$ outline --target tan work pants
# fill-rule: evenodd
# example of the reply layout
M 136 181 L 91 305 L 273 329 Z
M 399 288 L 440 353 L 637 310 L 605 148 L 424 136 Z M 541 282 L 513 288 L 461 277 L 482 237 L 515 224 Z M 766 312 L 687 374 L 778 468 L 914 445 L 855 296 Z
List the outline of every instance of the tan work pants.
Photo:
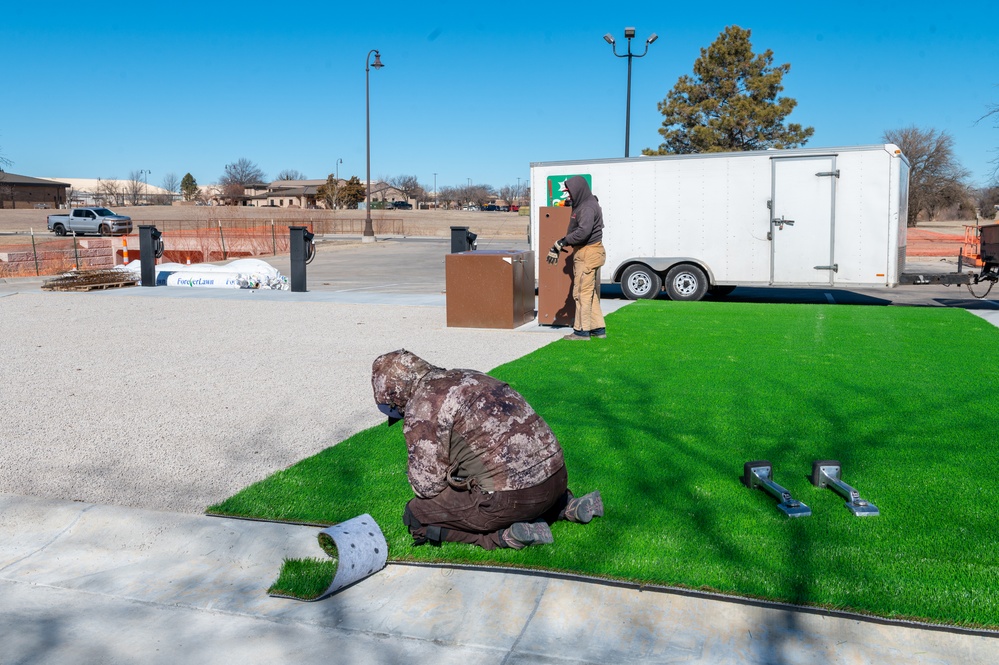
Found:
M 600 267 L 604 265 L 606 257 L 602 243 L 598 242 L 583 247 L 576 250 L 573 261 L 574 282 L 573 287 L 573 296 L 576 307 L 574 325 L 574 330 L 587 333 L 593 330 L 604 328 L 605 324 L 600 305 L 599 283 L 597 281 Z

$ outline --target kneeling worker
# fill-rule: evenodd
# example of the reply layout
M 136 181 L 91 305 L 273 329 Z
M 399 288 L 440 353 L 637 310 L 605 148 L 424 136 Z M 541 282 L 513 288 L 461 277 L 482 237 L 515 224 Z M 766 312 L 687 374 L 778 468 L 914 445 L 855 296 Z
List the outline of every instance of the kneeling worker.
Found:
M 403 517 L 417 545 L 446 541 L 476 544 L 486 549 L 515 548 L 554 542 L 548 523 L 562 518 L 583 524 L 604 513 L 599 491 L 575 499 L 567 489 L 567 476 L 561 448 L 550 428 L 520 395 L 506 384 L 478 371 L 438 368 L 406 350 L 398 350 L 380 356 L 373 362 L 372 383 L 375 401 L 391 423 L 401 419 L 408 452 L 407 476 L 416 497 L 407 503 Z

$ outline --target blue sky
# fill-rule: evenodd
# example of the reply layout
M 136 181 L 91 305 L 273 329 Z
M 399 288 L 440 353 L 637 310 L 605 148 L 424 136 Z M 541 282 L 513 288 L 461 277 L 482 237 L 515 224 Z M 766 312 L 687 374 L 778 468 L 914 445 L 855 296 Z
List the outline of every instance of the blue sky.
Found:
M 59 1 L 41 4 L 15 3 L 0 16 L 0 38 L 8 64 L 0 86 L 0 153 L 11 161 L 10 172 L 42 177 L 125 178 L 131 171 L 148 170 L 150 184 L 161 184 L 164 175 L 192 173 L 200 184 L 215 183 L 228 163 L 244 157 L 256 163 L 270 180 L 285 168 L 319 179 L 339 168 L 340 177 L 365 174 L 365 55 L 379 48 L 385 68 L 371 71 L 371 177 L 415 175 L 427 185 L 482 183 L 499 187 L 528 179 L 530 162 L 623 156 L 627 60 L 615 57 L 601 36 L 612 32 L 622 51 L 624 27 L 636 27 L 635 51 L 653 31 L 660 36 L 645 58 L 633 60 L 631 155 L 659 145 L 662 117 L 655 106 L 728 24 L 751 29 L 754 51 L 774 50 L 774 63 L 791 63 L 784 94 L 799 101 L 789 120 L 816 128 L 808 147 L 878 144 L 884 130 L 911 125 L 947 131 L 954 137 L 957 157 L 976 185 L 989 183 L 999 152 L 999 115 L 977 122 L 999 99 L 999 4 L 983 0 L 955 4 L 854 2 L 785 4 L 781 3 L 474 3 L 255 3 L 66 3 Z

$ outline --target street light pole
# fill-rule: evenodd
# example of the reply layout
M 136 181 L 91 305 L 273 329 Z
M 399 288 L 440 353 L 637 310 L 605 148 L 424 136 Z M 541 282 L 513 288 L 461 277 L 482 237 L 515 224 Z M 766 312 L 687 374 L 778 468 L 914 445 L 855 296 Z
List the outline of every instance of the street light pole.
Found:
M 339 165 L 343 162 L 342 158 L 338 158 L 335 164 L 335 171 L 334 194 L 334 200 L 333 204 L 334 214 L 336 209 L 338 208 L 339 202 L 338 192 L 339 186 Z
M 148 204 L 148 176 L 152 171 L 143 169 L 139 171 L 143 178 L 144 184 L 143 192 L 144 202 Z
M 435 197 L 434 202 L 434 209 L 436 213 L 438 206 L 437 182 L 437 174 L 435 171 L 434 176 L 434 193 Z
M 369 89 L 369 63 L 372 52 L 375 56 L 374 62 L 370 63 L 370 67 L 378 69 L 384 66 L 380 59 L 380 54 L 378 50 L 373 49 L 366 55 L 366 65 L 365 69 L 366 75 L 366 216 L 362 239 L 362 242 L 374 242 L 374 238 L 373 225 L 371 215 L 371 189 L 370 166 L 370 112 Z
M 627 82 L 626 121 L 625 148 L 624 156 L 629 158 L 630 144 L 630 117 L 631 95 L 632 63 L 632 59 L 644 57 L 648 52 L 649 46 L 658 39 L 657 33 L 652 33 L 650 37 L 646 40 L 644 52 L 640 55 L 631 53 L 631 40 L 635 37 L 636 29 L 632 27 L 628 27 L 624 29 L 628 45 L 626 54 L 618 54 L 616 51 L 616 43 L 610 32 L 604 36 L 604 40 L 611 45 L 615 56 L 628 59 Z

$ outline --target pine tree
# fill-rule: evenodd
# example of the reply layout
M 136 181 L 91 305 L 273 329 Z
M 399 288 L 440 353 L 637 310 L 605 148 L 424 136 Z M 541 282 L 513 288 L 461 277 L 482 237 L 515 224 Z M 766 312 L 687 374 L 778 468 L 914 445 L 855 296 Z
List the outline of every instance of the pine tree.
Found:
M 195 200 L 198 196 L 200 192 L 198 185 L 194 177 L 190 173 L 186 173 L 184 177 L 182 178 L 180 187 L 184 200 L 187 201 Z
M 750 40 L 751 31 L 729 25 L 707 49 L 702 48 L 700 57 L 694 63 L 693 76 L 682 75 L 664 100 L 657 105 L 664 118 L 660 132 L 665 141 L 655 150 L 648 148 L 642 151 L 645 155 L 757 150 L 772 148 L 787 148 L 803 145 L 814 132 L 813 127 L 803 128 L 798 124 L 783 124 L 797 104 L 795 99 L 777 96 L 783 91 L 782 78 L 790 69 L 789 63 L 773 67 L 773 52 L 768 50 L 761 54 L 754 54 Z
M 338 195 L 342 206 L 349 209 L 357 209 L 359 203 L 365 200 L 367 191 L 357 176 L 351 176 L 351 178 L 340 187 Z

